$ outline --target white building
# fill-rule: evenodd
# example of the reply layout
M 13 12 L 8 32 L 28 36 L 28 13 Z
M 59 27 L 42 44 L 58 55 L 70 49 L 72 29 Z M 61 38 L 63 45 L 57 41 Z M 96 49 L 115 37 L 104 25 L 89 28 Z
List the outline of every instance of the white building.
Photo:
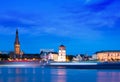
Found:
M 78 62 L 83 60 L 81 56 L 79 55 L 75 56 L 77 57 L 73 57 L 73 61 L 74 61 Z
M 58 61 L 61 62 L 65 62 L 66 60 L 66 49 L 64 45 L 60 45 L 59 48 L 58 57 Z
M 93 56 L 92 54 L 92 59 L 95 60 L 97 60 L 97 55 L 95 53 Z
M 48 55 L 48 60 L 57 61 L 58 61 L 58 53 L 56 52 L 50 52 Z

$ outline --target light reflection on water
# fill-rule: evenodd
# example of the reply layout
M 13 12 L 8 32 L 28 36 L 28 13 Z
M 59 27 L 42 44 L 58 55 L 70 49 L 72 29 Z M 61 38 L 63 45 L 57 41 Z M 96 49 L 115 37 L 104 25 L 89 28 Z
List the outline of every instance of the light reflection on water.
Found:
M 57 69 L 59 70 L 51 70 L 51 74 L 52 76 L 51 77 L 51 81 L 54 82 L 66 82 L 66 69 L 60 69 L 62 70 Z
M 120 70 L 114 70 L 116 71 L 110 70 L 106 71 L 99 71 L 97 75 L 98 75 L 97 80 L 97 82 L 102 82 L 100 81 L 105 82 L 120 82 Z
M 0 68 L 0 82 L 120 82 L 120 70 L 89 70 L 73 69 L 58 69 L 42 68 Z
M 53 69 L 39 68 L 0 68 L 0 82 L 66 82 L 66 77 L 65 79 L 66 75 L 66 70 L 64 69 L 59 70 L 57 69 Z

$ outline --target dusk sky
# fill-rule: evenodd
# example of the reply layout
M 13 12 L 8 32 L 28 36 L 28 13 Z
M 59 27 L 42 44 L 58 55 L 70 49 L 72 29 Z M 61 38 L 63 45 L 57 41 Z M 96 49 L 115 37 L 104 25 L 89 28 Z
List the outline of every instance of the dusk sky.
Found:
M 15 32 L 18 27 L 19 33 L 19 37 L 21 46 L 21 50 L 22 50 L 26 53 L 40 53 L 40 49 L 53 49 L 58 52 L 58 46 L 62 44 L 66 46 L 67 50 L 67 54 L 69 54 L 86 53 L 91 54 L 97 51 L 104 50 L 120 50 L 120 0 L 0 0 L 0 51 L 13 51 L 14 49 Z

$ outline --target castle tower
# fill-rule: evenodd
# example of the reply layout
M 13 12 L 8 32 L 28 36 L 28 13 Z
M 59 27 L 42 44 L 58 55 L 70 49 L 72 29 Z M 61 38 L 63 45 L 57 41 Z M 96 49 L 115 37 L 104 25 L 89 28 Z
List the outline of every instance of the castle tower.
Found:
M 18 33 L 18 28 L 16 31 L 16 36 L 14 44 L 14 51 L 15 55 L 19 56 L 20 54 L 20 45 Z
M 67 61 L 66 60 L 66 49 L 64 45 L 60 45 L 59 48 L 58 61 L 63 62 Z

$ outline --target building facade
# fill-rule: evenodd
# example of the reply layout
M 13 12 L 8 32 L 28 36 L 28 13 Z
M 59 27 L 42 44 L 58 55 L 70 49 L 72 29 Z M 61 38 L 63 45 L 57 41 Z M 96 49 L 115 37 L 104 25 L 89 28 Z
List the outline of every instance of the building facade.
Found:
M 48 56 L 48 59 L 54 61 L 58 61 L 58 53 L 56 52 L 50 52 Z
M 58 53 L 56 52 L 43 52 L 43 50 L 40 54 L 40 58 L 41 57 L 43 61 L 49 61 L 47 60 L 54 61 L 58 61 Z
M 58 57 L 58 61 L 61 62 L 65 62 L 66 60 L 66 47 L 64 45 L 60 45 L 59 48 Z
M 100 61 L 119 61 L 120 59 L 120 51 L 118 50 L 110 50 L 108 51 L 102 51 L 96 52 L 97 59 Z
M 54 56 L 52 54 L 54 51 L 54 49 L 40 49 L 40 57 L 41 57 L 43 61 L 54 60 L 52 56 Z

